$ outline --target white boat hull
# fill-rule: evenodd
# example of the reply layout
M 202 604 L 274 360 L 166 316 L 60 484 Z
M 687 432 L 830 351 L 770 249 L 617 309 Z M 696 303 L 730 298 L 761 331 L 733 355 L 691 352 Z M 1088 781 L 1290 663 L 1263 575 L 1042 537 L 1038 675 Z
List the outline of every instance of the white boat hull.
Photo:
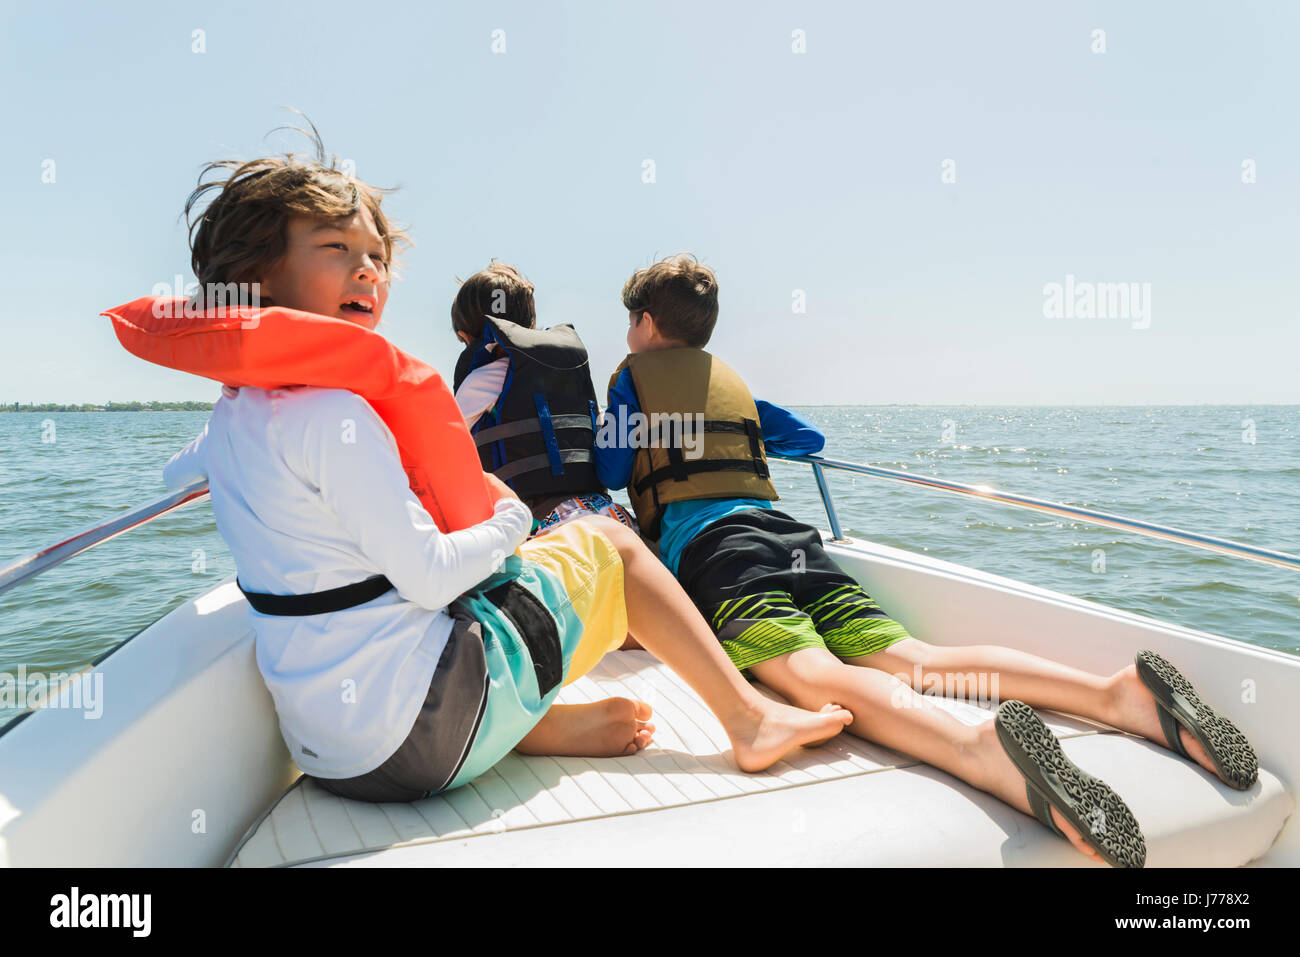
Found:
M 283 744 L 269 695 L 257 672 L 245 602 L 229 579 L 140 632 L 93 669 L 102 675 L 102 716 L 47 706 L 0 734 L 0 862 L 16 866 L 258 865 L 441 866 L 548 864 L 628 864 L 1087 865 L 1086 860 L 1027 816 L 933 768 L 845 735 L 821 749 L 800 752 L 763 777 L 735 773 L 699 700 L 645 653 L 617 653 L 565 692 L 571 700 L 607 693 L 659 695 L 656 744 L 635 758 L 569 762 L 513 756 L 469 787 L 414 805 L 362 805 L 333 798 L 299 778 Z M 1072 718 L 1046 715 L 1072 759 L 1123 794 L 1144 829 L 1150 866 L 1300 865 L 1300 832 L 1291 821 L 1300 760 L 1292 731 L 1300 725 L 1300 658 L 1166 624 L 888 546 L 857 542 L 829 550 L 891 614 L 932 645 L 1002 644 L 1105 675 L 1129 663 L 1141 647 L 1168 657 L 1244 730 L 1260 756 L 1260 782 L 1249 792 L 1236 792 L 1161 747 Z M 956 702 L 946 705 L 973 722 L 988 714 Z

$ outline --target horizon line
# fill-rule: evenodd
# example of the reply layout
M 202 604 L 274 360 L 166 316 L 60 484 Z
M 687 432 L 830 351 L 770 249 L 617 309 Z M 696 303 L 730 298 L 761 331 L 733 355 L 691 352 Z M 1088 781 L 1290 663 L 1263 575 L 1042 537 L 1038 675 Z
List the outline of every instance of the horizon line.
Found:
M 838 407 L 861 408 L 936 408 L 959 407 L 1010 408 L 1141 408 L 1154 407 L 1177 408 L 1212 407 L 1300 407 L 1299 402 L 1178 402 L 1090 403 L 1052 402 L 1036 403 L 992 403 L 970 402 L 929 403 L 831 402 L 816 403 L 798 402 L 789 403 L 791 407 L 808 408 L 834 408 Z M 47 411 L 22 407 L 41 405 L 78 406 L 89 405 L 107 411 L 106 405 L 147 404 L 193 404 L 214 406 L 216 400 L 205 399 L 141 400 L 115 400 L 104 402 L 16 402 L 0 403 L 0 413 Z M 199 410 L 167 410 L 172 411 L 203 411 Z

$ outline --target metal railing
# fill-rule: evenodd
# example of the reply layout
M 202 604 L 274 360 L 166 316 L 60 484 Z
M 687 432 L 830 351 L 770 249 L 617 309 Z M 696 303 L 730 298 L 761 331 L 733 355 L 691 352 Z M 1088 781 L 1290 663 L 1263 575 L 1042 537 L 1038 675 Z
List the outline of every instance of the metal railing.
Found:
M 1300 557 L 1286 553 L 1085 508 L 1002 492 L 985 485 L 968 485 L 902 471 L 811 456 L 786 456 L 768 453 L 768 459 L 811 465 L 835 541 L 846 541 L 832 499 L 824 471 L 831 469 L 971 496 L 1016 507 L 1028 509 L 1175 542 L 1300 572 Z M 132 509 L 0 568 L 0 593 L 42 573 L 83 552 L 173 510 L 208 496 L 207 483 L 197 483 L 152 502 Z
M 128 510 L 109 520 L 78 532 L 63 540 L 17 560 L 0 569 L 0 593 L 42 573 L 83 552 L 173 510 L 208 496 L 207 483 L 200 482 L 141 506 Z
M 1300 572 L 1300 557 L 1281 552 L 1098 511 L 999 491 L 987 485 L 968 485 L 902 471 L 811 456 L 785 456 L 768 453 L 768 458 L 811 465 L 818 486 L 834 539 L 845 541 L 824 474 L 825 469 L 832 469 L 972 496 L 1008 505 L 1047 513 L 1162 539 L 1285 568 Z

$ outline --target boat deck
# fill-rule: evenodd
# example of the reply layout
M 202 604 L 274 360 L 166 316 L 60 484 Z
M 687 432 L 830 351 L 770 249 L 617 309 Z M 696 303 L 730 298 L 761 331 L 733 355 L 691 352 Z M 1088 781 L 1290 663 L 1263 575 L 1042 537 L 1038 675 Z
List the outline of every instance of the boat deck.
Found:
M 232 866 L 342 866 L 665 865 L 1096 866 L 1029 816 L 915 759 L 844 733 L 821 748 L 799 750 L 761 775 L 736 771 L 722 727 L 681 679 L 644 651 L 607 655 L 592 673 L 562 691 L 560 702 L 575 703 L 615 695 L 647 699 L 655 708 L 656 741 L 637 756 L 602 759 L 536 757 L 514 753 L 465 787 L 411 804 L 372 804 L 337 798 L 301 776 L 249 830 L 228 863 Z M 1240 866 L 1266 853 L 1294 808 L 1294 799 L 1266 768 L 1251 791 L 1233 791 L 1196 766 L 1151 743 L 1074 717 L 1044 711 L 1044 718 L 1078 766 L 1111 784 L 1125 799 L 1143 827 L 1148 849 L 1147 866 Z M 935 697 L 934 702 L 968 724 L 992 720 L 992 707 Z

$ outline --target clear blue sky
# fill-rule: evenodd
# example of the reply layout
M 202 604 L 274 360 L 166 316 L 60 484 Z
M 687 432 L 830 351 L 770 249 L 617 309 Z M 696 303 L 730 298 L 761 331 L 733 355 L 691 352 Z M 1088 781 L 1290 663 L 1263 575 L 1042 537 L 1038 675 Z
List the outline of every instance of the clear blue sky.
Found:
M 627 274 L 666 254 L 689 249 L 718 271 L 723 312 L 711 347 L 746 376 L 756 394 L 784 403 L 1300 403 L 1298 34 L 1299 8 L 1287 3 L 511 3 L 41 3 L 0 3 L 3 148 L 1 152 L 0 402 L 215 398 L 215 385 L 147 365 L 121 351 L 100 311 L 190 271 L 180 209 L 204 161 L 277 152 L 302 142 L 269 130 L 306 111 L 333 150 L 374 185 L 402 187 L 384 205 L 416 238 L 381 328 L 397 344 L 449 372 L 457 350 L 447 315 L 456 282 L 496 257 L 517 265 L 536 283 L 541 323 L 573 322 L 588 344 L 599 389 L 622 355 L 626 319 L 618 294 Z M 1043 287 L 1071 275 L 1079 282 L 1150 283 L 1151 328 L 1120 318 L 1045 318 Z M 1242 160 L 1255 160 L 1257 183 L 1242 183 Z M 940 182 L 943 160 L 956 161 L 956 183 Z M 791 52 L 793 30 L 806 31 L 806 54 Z M 805 290 L 807 313 L 792 313 L 793 290 Z M 1094 29 L 1105 30 L 1106 53 L 1092 53 Z M 643 160 L 655 161 L 656 183 L 642 183 Z M 193 30 L 203 29 L 206 53 L 192 53 Z M 55 160 L 55 183 L 42 183 L 44 160 Z M 506 53 L 491 51 L 496 29 L 505 32 Z

